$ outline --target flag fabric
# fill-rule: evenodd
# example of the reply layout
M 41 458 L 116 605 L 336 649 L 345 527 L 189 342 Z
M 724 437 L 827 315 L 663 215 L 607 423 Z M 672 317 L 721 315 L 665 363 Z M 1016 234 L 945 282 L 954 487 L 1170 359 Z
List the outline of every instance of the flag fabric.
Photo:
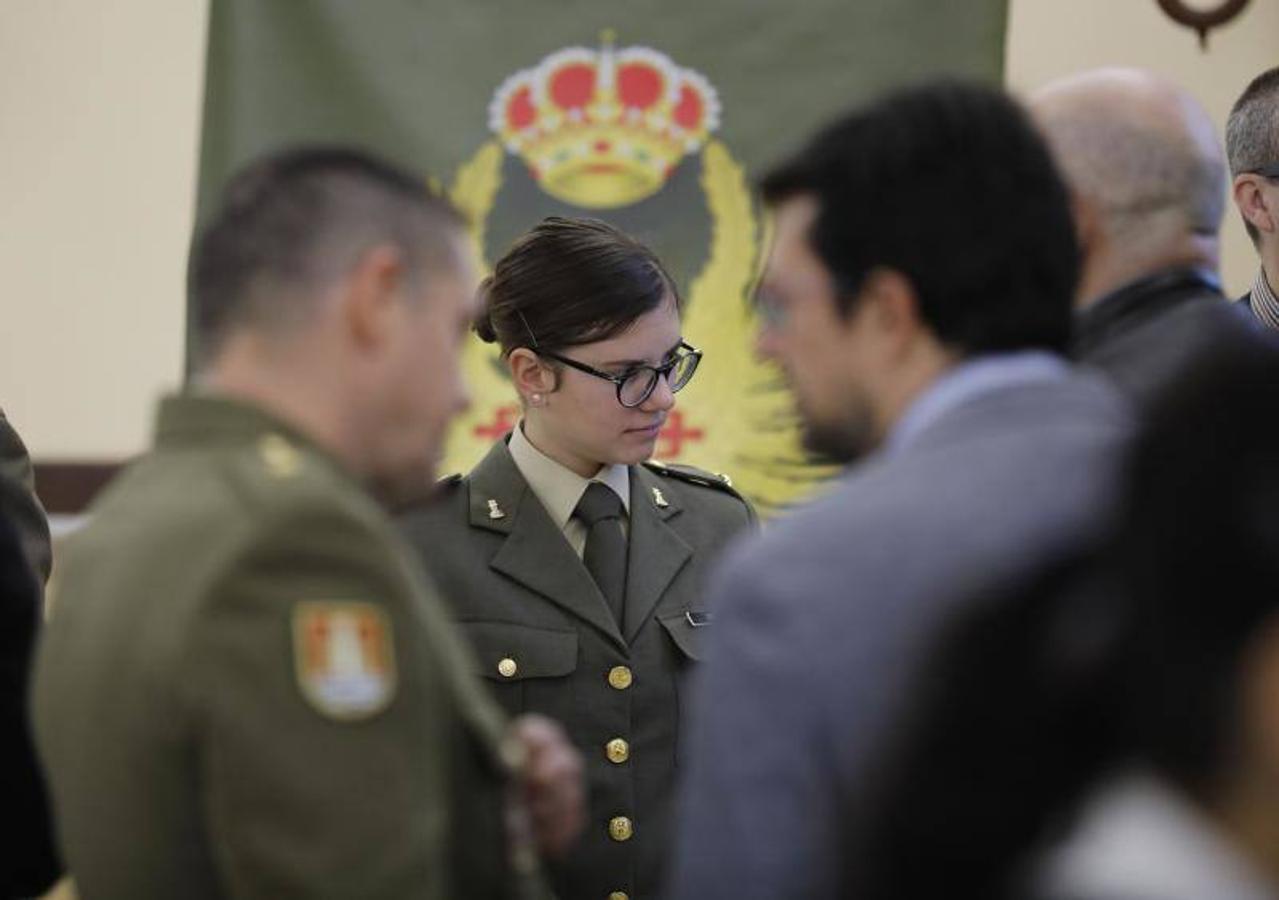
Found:
M 807 0 L 802 4 L 714 0 L 692 3 L 663 0 L 471 0 L 466 2 L 304 0 L 211 0 L 199 188 L 202 211 L 234 169 L 258 154 L 302 141 L 357 142 L 429 177 L 468 216 L 477 260 L 484 269 L 520 234 L 548 215 L 603 217 L 651 246 L 675 278 L 686 301 L 683 335 L 706 354 L 695 380 L 682 392 L 657 445 L 658 458 L 725 473 L 767 515 L 808 493 L 830 470 L 812 465 L 799 448 L 792 405 L 776 371 L 752 359 L 753 311 L 749 300 L 767 241 L 768 221 L 752 191 L 752 180 L 834 115 L 893 86 L 940 74 L 1001 83 L 1007 0 L 939 4 L 930 0 Z M 475 402 L 452 432 L 445 466 L 465 472 L 518 418 L 516 399 L 495 349 L 475 339 L 464 356 Z

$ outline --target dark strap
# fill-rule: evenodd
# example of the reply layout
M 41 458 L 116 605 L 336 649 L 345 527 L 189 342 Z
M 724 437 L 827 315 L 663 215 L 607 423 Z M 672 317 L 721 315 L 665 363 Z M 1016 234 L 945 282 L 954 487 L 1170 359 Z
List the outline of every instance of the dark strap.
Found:
M 627 543 L 622 525 L 625 509 L 620 497 L 610 488 L 600 482 L 591 482 L 573 513 L 588 527 L 583 562 L 602 593 L 619 625 L 623 622 L 627 560 Z

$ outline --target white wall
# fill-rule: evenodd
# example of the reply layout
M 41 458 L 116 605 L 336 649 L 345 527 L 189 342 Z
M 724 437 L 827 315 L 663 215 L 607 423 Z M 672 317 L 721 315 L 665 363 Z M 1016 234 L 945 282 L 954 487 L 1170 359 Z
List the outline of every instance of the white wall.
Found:
M 1006 81 L 1015 92 L 1026 93 L 1057 77 L 1086 68 L 1108 65 L 1140 66 L 1163 74 L 1188 87 L 1207 108 L 1222 134 L 1230 107 L 1252 77 L 1279 63 L 1279 1 L 1256 0 L 1228 26 L 1209 33 L 1207 53 L 1201 50 L 1197 33 L 1173 23 L 1153 0 L 1011 0 L 1006 51 Z M 1228 296 L 1237 296 L 1249 289 L 1258 269 L 1254 250 L 1232 204 L 1228 204 L 1223 236 L 1222 271 Z M 1195 0 L 1188 5 L 1201 9 L 1213 4 Z
M 0 0 L 0 311 L 5 327 L 0 343 L 0 402 L 40 460 L 119 459 L 146 447 L 152 406 L 156 396 L 176 385 L 181 374 L 184 325 L 183 270 L 193 211 L 207 0 Z M 1208 54 L 1200 51 L 1196 35 L 1167 21 L 1154 0 L 1011 0 L 1007 64 L 1009 85 L 1022 92 L 1078 68 L 1114 63 L 1148 66 L 1192 87 L 1221 125 L 1230 104 L 1252 75 L 1279 62 L 1279 2 L 1255 1 L 1235 25 L 1213 34 Z M 1230 292 L 1242 292 L 1252 278 L 1254 260 L 1242 228 L 1232 215 L 1226 229 L 1225 274 Z
M 181 375 L 184 327 L 183 271 L 193 209 L 206 16 L 205 0 L 0 0 L 0 322 L 0 402 L 39 459 L 116 459 L 139 451 L 147 444 L 153 399 Z

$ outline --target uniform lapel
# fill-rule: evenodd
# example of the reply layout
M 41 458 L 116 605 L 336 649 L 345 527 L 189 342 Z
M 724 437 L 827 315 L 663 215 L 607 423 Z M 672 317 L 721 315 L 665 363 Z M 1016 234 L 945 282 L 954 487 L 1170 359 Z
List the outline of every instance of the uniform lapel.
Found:
M 499 442 L 468 477 L 470 525 L 506 535 L 501 546 L 489 563 L 492 568 L 541 595 L 594 626 L 625 650 L 626 645 L 605 600 L 581 561 L 573 551 L 515 465 L 505 444 Z
M 632 466 L 630 470 L 632 480 L 627 587 L 623 633 L 628 641 L 633 640 L 655 609 L 669 585 L 692 555 L 692 549 L 665 521 L 682 512 L 676 501 L 663 493 L 664 483 L 642 466 Z

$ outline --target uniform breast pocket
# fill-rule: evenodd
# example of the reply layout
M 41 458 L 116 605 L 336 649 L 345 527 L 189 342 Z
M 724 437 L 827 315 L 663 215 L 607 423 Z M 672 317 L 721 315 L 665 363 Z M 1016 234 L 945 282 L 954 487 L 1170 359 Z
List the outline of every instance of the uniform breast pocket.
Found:
M 563 682 L 576 670 L 578 663 L 578 632 L 547 629 L 511 623 L 470 621 L 458 623 L 474 648 L 478 674 L 486 680 L 499 702 L 513 715 L 530 711 L 529 699 L 530 687 L 544 687 Z
M 686 660 L 695 662 L 702 661 L 711 614 L 694 610 L 686 610 L 680 612 L 659 616 L 658 620 L 674 644 L 680 655 Z

